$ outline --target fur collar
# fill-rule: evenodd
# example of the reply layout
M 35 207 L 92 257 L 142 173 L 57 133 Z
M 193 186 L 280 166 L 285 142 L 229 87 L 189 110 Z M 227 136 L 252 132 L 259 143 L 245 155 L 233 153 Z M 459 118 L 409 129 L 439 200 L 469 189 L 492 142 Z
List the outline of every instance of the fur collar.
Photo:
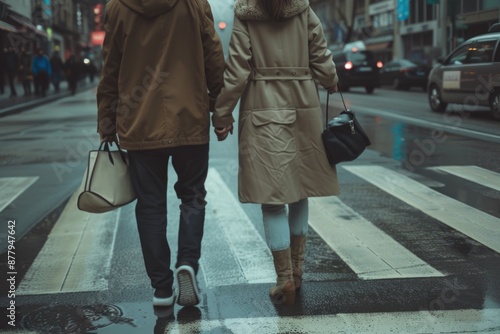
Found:
M 237 0 L 234 6 L 235 14 L 240 20 L 258 20 L 260 21 L 269 20 L 270 18 L 264 10 L 259 5 L 257 0 Z M 285 8 L 284 15 L 284 19 L 289 18 L 299 14 L 305 11 L 309 6 L 309 0 L 291 0 L 291 3 Z

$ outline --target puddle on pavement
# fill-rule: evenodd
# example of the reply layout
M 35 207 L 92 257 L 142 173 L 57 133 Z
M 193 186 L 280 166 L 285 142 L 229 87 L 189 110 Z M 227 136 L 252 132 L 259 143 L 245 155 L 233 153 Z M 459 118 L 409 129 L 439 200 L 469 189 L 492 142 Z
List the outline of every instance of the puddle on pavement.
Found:
M 22 328 L 43 333 L 87 333 L 90 331 L 97 331 L 114 324 L 124 324 L 133 325 L 133 319 L 123 317 L 123 313 L 121 309 L 114 305 L 73 306 L 63 305 L 57 305 L 55 306 L 47 306 L 39 308 L 25 315 L 22 319 L 21 324 Z

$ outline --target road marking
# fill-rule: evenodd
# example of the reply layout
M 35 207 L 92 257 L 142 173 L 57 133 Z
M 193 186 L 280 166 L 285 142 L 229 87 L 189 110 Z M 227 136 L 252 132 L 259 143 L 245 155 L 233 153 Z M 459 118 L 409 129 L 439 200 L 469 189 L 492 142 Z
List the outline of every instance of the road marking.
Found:
M 380 279 L 426 277 L 440 277 L 444 275 L 413 254 L 384 232 L 346 205 L 336 197 L 310 198 L 310 215 L 309 224 L 324 240 L 361 279 Z
M 407 177 L 383 167 L 375 166 L 343 166 L 344 169 L 362 178 L 393 196 L 403 201 L 428 215 L 461 232 L 497 252 L 500 252 L 500 219 L 487 214 L 456 200 L 439 193 Z
M 350 313 L 318 316 L 270 317 L 248 318 L 234 318 L 214 320 L 201 320 L 182 323 L 172 321 L 166 326 L 165 333 L 205 333 L 219 331 L 230 333 L 300 333 L 319 334 L 342 333 L 470 333 L 489 333 L 498 332 L 500 325 L 499 315 L 500 309 L 486 309 L 484 310 L 456 310 L 434 311 L 400 312 L 374 313 Z
M 437 166 L 435 167 L 429 167 L 428 170 L 436 170 L 445 172 L 459 177 L 469 181 L 477 183 L 483 186 L 488 187 L 495 190 L 500 191 L 500 174 L 482 168 L 477 166 Z
M 222 179 L 219 173 L 214 169 L 210 168 L 206 183 L 207 193 L 207 220 L 211 225 L 205 228 L 203 255 L 200 262 L 207 286 L 210 287 L 230 285 L 244 283 L 268 283 L 275 282 L 276 276 L 271 254 L 267 245 L 231 191 Z
M 18 287 L 17 292 L 20 295 L 47 294 L 86 291 L 101 291 L 108 289 L 108 279 L 118 223 L 121 209 L 103 214 L 91 214 L 78 210 L 76 204 L 78 193 L 74 193 L 49 235 L 45 244 Z
M 9 205 L 19 196 L 25 191 L 35 182 L 40 178 L 38 177 L 2 177 L 0 180 L 0 213 Z

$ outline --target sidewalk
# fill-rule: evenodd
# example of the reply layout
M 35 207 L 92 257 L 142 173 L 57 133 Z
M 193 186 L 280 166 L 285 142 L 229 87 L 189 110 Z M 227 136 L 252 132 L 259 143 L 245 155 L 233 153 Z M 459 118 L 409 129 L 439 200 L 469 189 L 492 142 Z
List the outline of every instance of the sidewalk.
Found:
M 20 83 L 16 83 L 16 89 L 17 97 L 10 97 L 11 93 L 10 87 L 7 82 L 4 88 L 4 93 L 0 95 L 0 117 L 2 117 L 18 113 L 52 101 L 71 95 L 69 90 L 67 81 L 62 81 L 60 85 L 60 89 L 57 93 L 51 83 L 45 97 L 37 96 L 33 94 L 26 96 L 24 94 L 24 89 Z M 94 82 L 90 84 L 90 80 L 87 78 L 78 82 L 77 93 L 90 88 L 94 87 L 98 84 L 98 80 L 94 80 Z M 32 92 L 35 90 L 32 84 Z

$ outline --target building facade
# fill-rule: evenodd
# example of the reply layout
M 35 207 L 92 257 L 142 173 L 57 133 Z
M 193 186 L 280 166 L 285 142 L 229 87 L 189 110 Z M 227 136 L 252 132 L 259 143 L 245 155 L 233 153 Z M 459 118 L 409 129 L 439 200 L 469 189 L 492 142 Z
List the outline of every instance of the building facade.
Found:
M 435 1 L 425 0 L 358 0 L 354 1 L 336 0 L 311 0 L 311 5 L 323 23 L 331 50 L 342 49 L 347 42 L 362 41 L 367 49 L 373 51 L 380 60 L 386 62 L 394 58 L 404 58 L 432 65 L 439 56 L 445 55 L 464 40 L 487 32 L 491 25 L 500 21 L 500 0 L 439 0 Z M 407 7 L 407 13 L 402 13 L 402 3 Z M 353 32 L 347 40 L 350 26 Z
M 13 47 L 17 52 L 22 47 L 33 53 L 39 48 L 44 50 L 47 55 L 57 52 L 63 59 L 67 59 L 70 55 L 88 53 L 91 47 L 90 42 L 91 32 L 94 28 L 94 15 L 93 10 L 96 5 L 105 3 L 105 0 L 0 0 L 0 52 L 9 47 Z

